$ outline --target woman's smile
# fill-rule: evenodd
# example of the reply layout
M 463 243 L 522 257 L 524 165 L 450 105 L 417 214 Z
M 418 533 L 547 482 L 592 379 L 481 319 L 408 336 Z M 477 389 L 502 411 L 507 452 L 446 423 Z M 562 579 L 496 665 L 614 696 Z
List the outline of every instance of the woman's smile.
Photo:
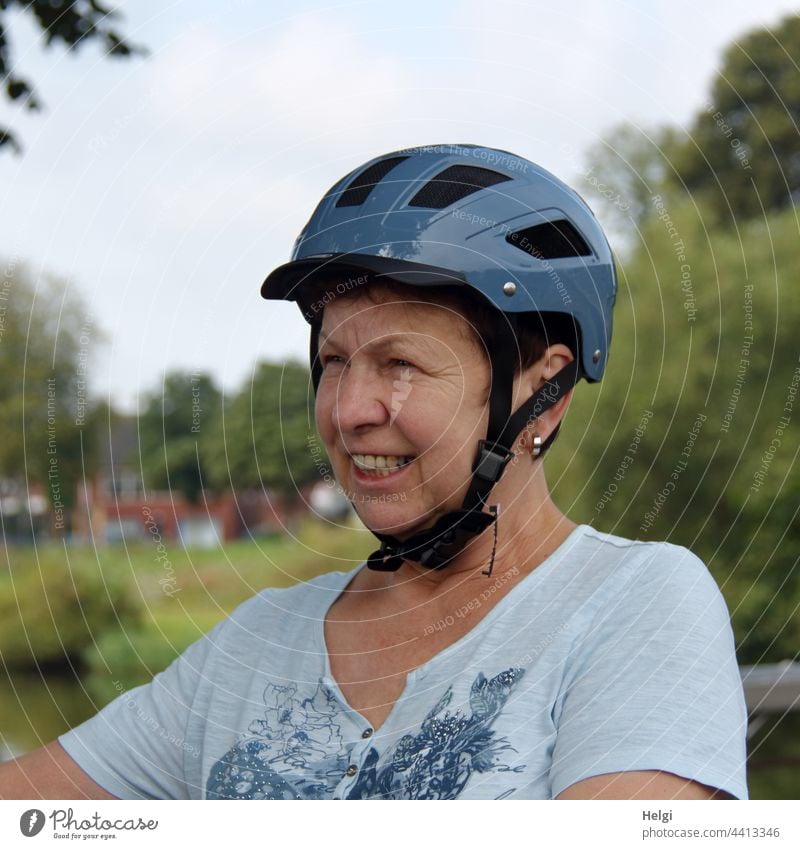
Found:
M 365 479 L 384 478 L 392 477 L 393 479 L 413 461 L 412 457 L 407 456 L 360 454 L 353 454 L 352 459 L 357 473 L 361 474 Z
M 408 469 L 409 464 L 380 467 L 361 466 L 354 456 L 353 461 L 354 470 L 353 474 L 356 479 L 367 485 L 382 484 L 395 484 L 398 480 Z

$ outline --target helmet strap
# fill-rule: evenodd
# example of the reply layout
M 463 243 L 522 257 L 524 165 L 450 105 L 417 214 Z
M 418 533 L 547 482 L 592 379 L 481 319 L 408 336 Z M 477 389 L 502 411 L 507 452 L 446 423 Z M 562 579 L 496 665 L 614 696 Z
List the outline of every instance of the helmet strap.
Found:
M 311 374 L 312 382 L 315 394 L 317 392 L 322 373 L 322 367 L 319 355 L 319 339 L 321 328 L 321 320 L 312 320 L 310 324 L 309 351 L 309 360 L 311 368 Z

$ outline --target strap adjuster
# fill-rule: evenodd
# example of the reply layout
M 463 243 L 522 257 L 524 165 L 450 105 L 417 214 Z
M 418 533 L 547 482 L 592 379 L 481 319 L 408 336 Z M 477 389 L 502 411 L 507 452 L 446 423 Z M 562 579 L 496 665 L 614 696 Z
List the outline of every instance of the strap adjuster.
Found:
M 403 560 L 402 556 L 399 556 L 396 549 L 386 541 L 381 542 L 380 549 L 372 553 L 367 559 L 368 567 L 374 571 L 393 572 L 398 570 L 402 564 Z
M 500 479 L 507 464 L 514 456 L 514 452 L 498 444 L 493 444 L 486 440 L 480 440 L 478 457 L 473 471 L 474 475 L 486 481 L 495 483 Z

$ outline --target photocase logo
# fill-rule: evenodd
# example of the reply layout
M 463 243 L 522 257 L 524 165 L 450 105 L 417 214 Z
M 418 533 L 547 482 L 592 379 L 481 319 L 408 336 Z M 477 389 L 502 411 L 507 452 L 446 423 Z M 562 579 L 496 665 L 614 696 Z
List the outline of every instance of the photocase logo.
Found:
M 24 812 L 20 819 L 20 829 L 22 834 L 28 837 L 36 836 L 43 829 L 45 822 L 45 815 L 40 809 L 31 809 Z
M 412 374 L 411 369 L 406 367 L 401 370 L 401 379 L 393 381 L 393 390 L 391 400 L 391 407 L 390 424 L 393 424 L 402 407 L 402 404 L 408 397 L 412 388 L 410 380 Z
M 47 819 L 52 821 L 53 836 L 57 838 L 87 839 L 94 838 L 110 839 L 116 837 L 116 832 L 153 831 L 159 827 L 159 821 L 155 819 L 145 820 L 141 817 L 120 818 L 111 820 L 103 817 L 96 810 L 93 814 L 77 820 L 72 807 L 65 809 L 54 808 L 47 816 L 40 809 L 29 809 L 20 816 L 20 832 L 27 837 L 37 836 L 43 829 Z

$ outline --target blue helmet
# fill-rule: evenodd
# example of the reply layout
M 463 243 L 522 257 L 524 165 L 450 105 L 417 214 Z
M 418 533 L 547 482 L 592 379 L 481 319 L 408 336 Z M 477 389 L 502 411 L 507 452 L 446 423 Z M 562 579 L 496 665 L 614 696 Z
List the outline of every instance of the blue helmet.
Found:
M 380 156 L 349 173 L 326 193 L 298 238 L 290 262 L 272 271 L 260 289 L 264 298 L 297 300 L 309 323 L 318 315 L 313 294 L 317 280 L 334 276 L 357 279 L 366 271 L 419 285 L 460 284 L 478 291 L 503 313 L 538 312 L 565 313 L 573 317 L 579 329 L 581 375 L 592 382 L 601 379 L 608 356 L 616 291 L 616 276 L 611 250 L 597 219 L 579 195 L 542 167 L 505 151 L 469 145 L 440 145 L 408 149 Z
M 271 272 L 260 289 L 263 298 L 296 300 L 311 327 L 311 363 L 315 386 L 320 373 L 316 347 L 323 309 L 329 297 L 386 278 L 417 286 L 448 285 L 467 287 L 498 309 L 498 319 L 513 313 L 561 313 L 572 317 L 578 330 L 577 358 L 511 415 L 511 390 L 517 351 L 507 333 L 499 335 L 498 350 L 490 351 L 492 380 L 488 437 L 479 442 L 470 489 L 461 510 L 443 515 L 432 528 L 419 532 L 406 541 L 375 533 L 383 545 L 367 562 L 372 568 L 397 569 L 406 558 L 440 569 L 456 556 L 468 539 L 495 522 L 496 512 L 482 512 L 490 491 L 513 455 L 510 448 L 525 425 L 555 403 L 581 378 L 600 381 L 608 359 L 617 282 L 612 252 L 597 219 L 579 195 L 546 170 L 509 152 L 471 145 L 438 145 L 405 149 L 378 157 L 349 173 L 326 193 L 297 240 L 290 261 Z

